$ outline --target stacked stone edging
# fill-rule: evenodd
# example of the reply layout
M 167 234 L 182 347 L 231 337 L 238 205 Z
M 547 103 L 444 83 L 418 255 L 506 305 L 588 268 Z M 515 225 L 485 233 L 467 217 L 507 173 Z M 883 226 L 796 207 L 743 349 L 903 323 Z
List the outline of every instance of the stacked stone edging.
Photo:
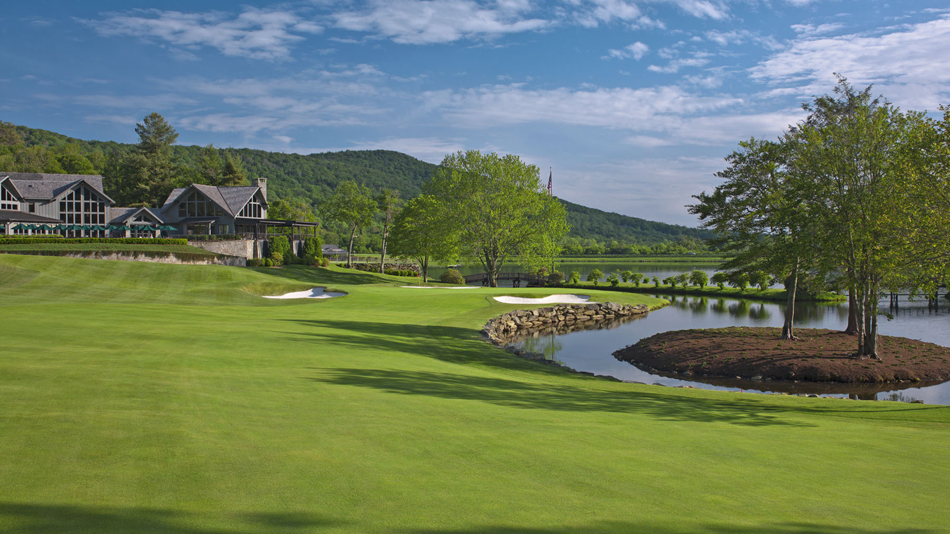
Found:
M 502 345 L 507 344 L 508 339 L 520 331 L 540 328 L 559 324 L 594 323 L 610 321 L 620 318 L 644 315 L 649 312 L 649 307 L 645 305 L 628 305 L 609 302 L 574 305 L 561 305 L 530 310 L 515 310 L 489 320 L 483 328 L 482 333 L 496 344 Z

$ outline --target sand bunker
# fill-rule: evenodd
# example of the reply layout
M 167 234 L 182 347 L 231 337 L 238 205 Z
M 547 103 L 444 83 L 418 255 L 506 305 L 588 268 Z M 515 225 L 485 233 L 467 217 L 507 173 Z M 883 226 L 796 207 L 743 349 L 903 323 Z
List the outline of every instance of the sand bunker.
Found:
M 400 286 L 403 288 L 428 289 L 478 289 L 480 286 L 447 286 L 449 287 L 443 286 Z
M 340 297 L 345 295 L 345 293 L 335 292 L 325 292 L 325 288 L 314 288 L 310 290 L 289 293 L 277 296 L 264 296 L 264 298 L 275 299 L 294 299 L 309 298 L 322 299 Z
M 563 294 L 556 294 L 541 298 L 528 298 L 509 296 L 498 296 L 493 298 L 497 301 L 508 304 L 580 304 L 589 302 L 591 296 L 585 295 Z

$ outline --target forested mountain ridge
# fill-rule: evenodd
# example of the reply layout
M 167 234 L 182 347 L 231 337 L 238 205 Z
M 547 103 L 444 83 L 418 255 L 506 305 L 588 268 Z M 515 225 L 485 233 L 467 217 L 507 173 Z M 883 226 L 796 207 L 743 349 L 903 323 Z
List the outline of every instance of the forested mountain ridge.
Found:
M 399 191 L 402 199 L 407 200 L 420 194 L 424 183 L 431 177 L 437 166 L 396 151 L 376 150 L 331 152 L 305 155 L 249 149 L 217 148 L 222 156 L 227 153 L 240 159 L 249 178 L 263 177 L 268 179 L 268 194 L 271 199 L 301 199 L 315 207 L 319 216 L 319 208 L 340 182 L 351 180 L 376 190 L 387 188 Z M 662 243 L 695 243 L 713 237 L 709 231 L 641 219 L 582 206 L 562 199 L 571 227 L 567 240 L 576 251 L 602 248 L 604 252 L 611 252 L 611 242 L 634 245 L 656 245 Z M 14 126 L 27 147 L 45 147 L 54 151 L 76 146 L 97 168 L 134 151 L 135 144 L 77 139 L 53 132 L 21 126 Z M 172 157 L 184 168 L 196 167 L 206 147 L 172 145 Z M 373 236 L 368 235 L 364 242 L 372 248 Z

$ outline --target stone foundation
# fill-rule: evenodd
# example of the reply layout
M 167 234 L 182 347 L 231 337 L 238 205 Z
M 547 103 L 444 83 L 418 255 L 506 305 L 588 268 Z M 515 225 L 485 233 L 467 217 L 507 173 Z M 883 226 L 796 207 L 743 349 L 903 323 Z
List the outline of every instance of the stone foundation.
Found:
M 483 334 L 496 345 L 506 345 L 534 335 L 567 333 L 576 330 L 598 329 L 618 326 L 629 319 L 646 315 L 650 311 L 647 305 L 627 305 L 608 302 L 573 305 L 561 305 L 531 310 L 516 310 L 491 319 L 482 330 Z

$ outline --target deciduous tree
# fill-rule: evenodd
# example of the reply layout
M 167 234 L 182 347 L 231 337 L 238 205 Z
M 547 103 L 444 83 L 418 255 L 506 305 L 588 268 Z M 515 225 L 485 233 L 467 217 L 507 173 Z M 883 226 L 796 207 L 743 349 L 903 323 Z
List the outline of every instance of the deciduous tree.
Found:
M 564 206 L 548 193 L 541 183 L 538 167 L 523 162 L 515 155 L 500 156 L 494 153 L 483 154 L 476 150 L 447 155 L 427 186 L 427 191 L 435 197 L 442 207 L 442 213 L 447 215 L 445 223 L 458 231 L 463 252 L 478 259 L 488 275 L 490 285 L 496 288 L 498 275 L 505 263 L 516 256 L 522 264 L 534 269 L 551 263 L 559 251 L 561 238 L 569 230 Z
M 353 245 L 358 232 L 371 222 L 378 208 L 377 203 L 367 188 L 350 180 L 347 180 L 339 184 L 333 194 L 324 205 L 324 212 L 327 218 L 337 221 L 345 225 L 350 232 L 349 245 L 347 252 L 347 267 L 352 267 L 352 255 Z

